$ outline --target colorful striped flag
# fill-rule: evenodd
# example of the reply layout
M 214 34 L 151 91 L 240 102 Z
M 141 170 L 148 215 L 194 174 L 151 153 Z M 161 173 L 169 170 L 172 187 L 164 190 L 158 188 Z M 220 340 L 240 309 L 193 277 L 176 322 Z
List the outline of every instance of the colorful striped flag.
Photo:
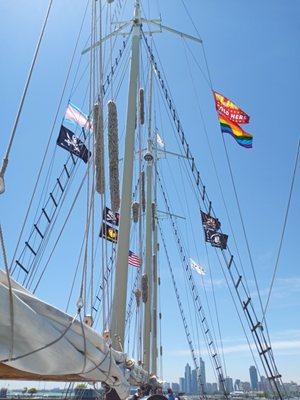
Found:
M 91 123 L 88 118 L 79 108 L 74 105 L 70 103 L 69 102 L 67 109 L 66 108 L 65 118 L 68 122 L 78 124 L 80 127 L 88 129 L 92 129 Z
M 141 266 L 141 262 L 139 257 L 133 252 L 129 250 L 128 259 L 128 264 L 133 266 L 135 267 L 139 267 Z
M 238 144 L 246 148 L 252 148 L 252 146 L 253 136 L 250 134 L 244 131 L 238 124 L 233 122 L 227 118 L 219 114 L 219 120 L 221 128 L 222 133 L 227 133 L 234 137 Z

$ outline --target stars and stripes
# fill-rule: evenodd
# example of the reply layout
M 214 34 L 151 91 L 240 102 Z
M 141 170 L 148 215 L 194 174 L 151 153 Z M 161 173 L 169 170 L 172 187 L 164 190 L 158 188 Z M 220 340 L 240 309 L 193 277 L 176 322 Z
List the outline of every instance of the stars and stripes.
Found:
M 133 266 L 135 267 L 139 267 L 141 266 L 141 262 L 139 257 L 133 252 L 129 250 L 128 259 L 128 264 Z

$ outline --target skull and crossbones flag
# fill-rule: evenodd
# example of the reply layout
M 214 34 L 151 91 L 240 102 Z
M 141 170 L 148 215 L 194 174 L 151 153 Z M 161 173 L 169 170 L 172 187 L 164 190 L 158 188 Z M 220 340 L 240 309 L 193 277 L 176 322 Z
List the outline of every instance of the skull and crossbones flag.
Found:
M 74 133 L 69 129 L 61 125 L 61 127 L 59 135 L 57 141 L 57 145 L 63 148 L 76 156 L 80 158 L 86 163 L 87 163 L 91 155 L 91 153 L 80 139 L 76 137 Z
M 204 227 L 216 231 L 220 229 L 221 225 L 220 221 L 216 218 L 213 217 L 209 214 L 207 214 L 202 211 L 201 212 L 202 223 Z
M 220 248 L 223 250 L 227 248 L 227 245 L 228 235 L 217 232 L 214 230 L 204 227 L 205 237 L 205 241 L 211 243 L 212 246 L 215 247 Z
M 118 226 L 119 224 L 119 213 L 115 213 L 110 209 L 111 208 L 105 207 L 103 211 L 103 220 L 108 223 L 113 225 Z

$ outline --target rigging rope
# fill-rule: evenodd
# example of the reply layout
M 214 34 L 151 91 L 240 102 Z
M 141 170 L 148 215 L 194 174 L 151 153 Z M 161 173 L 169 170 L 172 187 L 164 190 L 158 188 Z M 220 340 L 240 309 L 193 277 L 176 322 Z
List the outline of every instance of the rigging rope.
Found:
M 268 307 L 273 287 L 278 267 L 285 233 L 291 203 L 294 185 L 297 169 L 299 159 L 300 147 L 300 140 L 299 138 L 294 167 L 289 193 L 287 205 L 285 214 L 284 221 L 281 234 L 279 246 L 278 250 L 274 269 L 271 282 L 270 288 L 268 294 L 267 300 L 263 312 L 263 316 L 262 321 L 264 321 Z
M 175 220 L 170 208 L 169 202 L 161 180 L 160 176 L 156 170 L 158 181 L 167 211 L 169 215 L 172 228 L 173 232 L 182 261 L 182 265 L 185 272 L 187 276 L 193 298 L 197 306 L 198 315 L 201 322 L 201 326 L 204 338 L 208 352 L 211 357 L 211 360 L 215 368 L 217 376 L 223 391 L 226 398 L 229 398 L 226 390 L 224 376 L 221 363 L 219 357 L 213 338 L 209 325 L 206 318 L 201 300 L 192 274 L 188 262 L 187 263 L 188 258 L 182 245 L 182 241 L 179 234 L 179 230 L 175 222 Z
M 27 93 L 31 79 L 38 55 L 40 47 L 44 34 L 47 25 L 48 19 L 53 2 L 53 0 L 50 0 L 48 6 L 45 19 L 42 28 L 38 41 L 34 54 L 28 76 L 25 85 L 19 106 L 14 124 L 12 130 L 8 145 L 3 161 L 0 172 L 0 185 L 2 184 L 1 180 L 3 180 L 3 187 L 0 187 L 0 194 L 5 191 L 4 182 L 4 177 L 8 164 L 9 160 L 9 156 L 17 129 L 19 121 Z
M 269 380 L 274 385 L 273 390 L 282 399 L 281 387 L 283 387 L 282 383 L 281 376 L 278 372 L 275 362 L 266 325 L 267 338 L 264 336 L 263 325 L 258 319 L 252 301 L 250 294 L 245 286 L 233 256 L 228 246 L 226 252 L 222 249 L 222 255 L 225 262 L 241 306 L 252 334 L 256 347 Z M 199 170 L 197 168 L 188 143 L 177 112 L 173 104 L 170 91 L 167 89 L 166 84 L 158 67 L 153 54 L 143 31 L 142 34 L 153 66 L 162 91 L 168 106 L 170 114 L 173 120 L 175 126 L 191 171 L 191 174 L 194 179 L 195 187 L 199 194 L 204 205 L 205 210 L 211 215 L 216 217 L 216 215 L 206 191 L 206 188 L 201 179 Z M 228 253 L 229 258 L 225 257 Z
M 157 223 L 161 237 L 169 269 L 171 276 L 172 282 L 181 316 L 186 336 L 191 353 L 195 368 L 197 372 L 197 376 L 202 390 L 203 399 L 207 399 L 205 386 L 202 378 L 201 373 L 195 351 L 192 341 L 191 336 L 187 322 L 182 304 L 176 282 L 171 262 L 167 248 L 166 242 L 162 230 L 161 225 L 158 220 Z

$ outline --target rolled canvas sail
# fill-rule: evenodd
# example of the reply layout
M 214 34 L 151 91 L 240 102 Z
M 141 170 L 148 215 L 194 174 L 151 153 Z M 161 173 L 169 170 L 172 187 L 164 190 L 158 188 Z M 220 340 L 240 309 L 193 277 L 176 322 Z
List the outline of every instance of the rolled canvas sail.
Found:
M 66 375 L 75 374 L 88 380 L 105 382 L 116 390 L 121 399 L 128 397 L 130 386 L 130 375 L 134 382 L 138 381 L 143 382 L 146 377 L 146 372 L 137 367 L 125 372 L 126 355 L 111 349 L 100 335 L 93 329 L 77 320 L 73 321 L 72 317 L 33 296 L 12 279 L 14 326 L 13 355 L 14 360 L 8 361 L 11 345 L 10 298 L 6 274 L 0 270 L 0 362 L 19 370 L 45 376 L 50 375 Z

